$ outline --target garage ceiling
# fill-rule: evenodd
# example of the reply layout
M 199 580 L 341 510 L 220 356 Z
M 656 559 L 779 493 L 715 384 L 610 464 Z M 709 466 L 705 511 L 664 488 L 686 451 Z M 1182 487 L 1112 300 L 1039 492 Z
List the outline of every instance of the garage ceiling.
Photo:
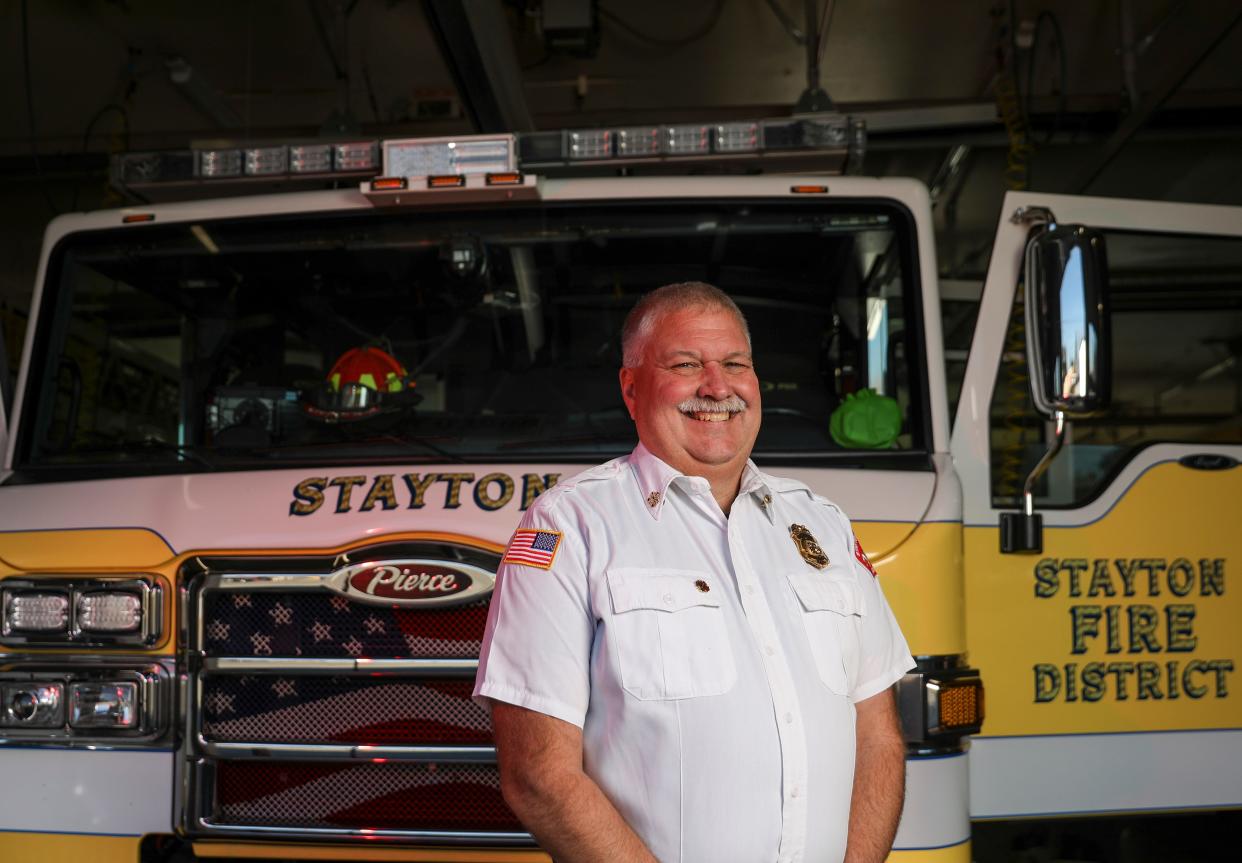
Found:
M 591 11 L 586 0 L 219 0 L 209 3 L 181 0 L 8 0 L 0 6 L 0 44 L 6 72 L 0 79 L 0 186 L 6 202 L 0 222 L 12 265 L 0 284 L 7 297 L 28 289 L 36 231 L 53 211 L 111 205 L 104 171 L 108 154 L 122 150 L 173 148 L 204 140 L 262 141 L 354 132 L 370 136 L 462 133 L 498 123 L 544 129 L 626 123 L 788 115 L 807 85 L 807 10 L 813 9 L 822 39 L 820 82 L 840 110 L 865 117 L 871 133 L 864 172 L 922 178 L 937 192 L 942 272 L 956 278 L 979 278 L 1004 189 L 1025 182 L 1031 189 L 1242 204 L 1242 63 L 1242 6 L 1234 2 L 1171 0 L 1017 0 L 922 3 L 897 0 L 597 0 L 598 45 L 584 57 L 550 44 L 544 16 Z

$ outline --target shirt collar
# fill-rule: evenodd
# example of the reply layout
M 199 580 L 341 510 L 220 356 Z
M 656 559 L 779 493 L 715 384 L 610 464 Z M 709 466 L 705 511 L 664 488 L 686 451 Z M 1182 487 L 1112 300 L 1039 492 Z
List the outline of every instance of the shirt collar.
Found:
M 667 499 L 669 487 L 675 480 L 682 479 L 689 483 L 706 483 L 702 477 L 687 477 L 651 453 L 643 444 L 639 443 L 630 457 L 630 462 L 645 509 L 657 522 Z M 772 503 L 772 492 L 769 478 L 756 468 L 753 461 L 748 460 L 740 483 L 738 499 L 750 495 L 771 522 L 774 518 Z
M 630 456 L 630 462 L 637 484 L 638 493 L 642 499 L 644 508 L 657 521 L 666 499 L 669 485 L 682 474 L 654 455 L 640 442 Z
M 753 461 L 748 460 L 741 479 L 738 498 L 749 495 L 754 498 L 755 502 L 770 522 L 774 522 L 775 518 L 773 504 L 773 491 L 770 478 L 756 467 Z

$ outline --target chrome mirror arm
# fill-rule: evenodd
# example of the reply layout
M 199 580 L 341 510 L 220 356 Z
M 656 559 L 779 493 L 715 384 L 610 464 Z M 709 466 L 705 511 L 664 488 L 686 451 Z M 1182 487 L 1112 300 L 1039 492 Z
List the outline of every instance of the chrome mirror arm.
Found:
M 1054 430 L 1054 437 L 1049 447 L 1027 477 L 1023 487 L 1023 510 L 1025 516 L 1030 517 L 1034 515 L 1034 485 L 1046 470 L 1063 446 L 1065 434 L 1065 412 L 1056 410 L 1053 414 Z

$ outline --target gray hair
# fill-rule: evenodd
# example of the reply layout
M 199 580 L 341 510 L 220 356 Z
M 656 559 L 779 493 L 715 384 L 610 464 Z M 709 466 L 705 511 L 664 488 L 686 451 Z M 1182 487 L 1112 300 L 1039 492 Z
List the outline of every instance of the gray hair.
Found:
M 654 330 L 658 320 L 667 315 L 693 308 L 701 308 L 724 311 L 733 314 L 747 340 L 748 348 L 751 342 L 748 326 L 744 316 L 734 300 L 718 288 L 703 282 L 692 281 L 665 285 L 642 296 L 626 317 L 622 330 L 623 368 L 634 368 L 640 366 L 647 341 Z

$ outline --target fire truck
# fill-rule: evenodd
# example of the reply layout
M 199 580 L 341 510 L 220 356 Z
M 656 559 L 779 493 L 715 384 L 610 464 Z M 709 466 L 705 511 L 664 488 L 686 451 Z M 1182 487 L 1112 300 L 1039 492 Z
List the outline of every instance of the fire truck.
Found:
M 213 859 L 516 861 L 548 859 L 502 801 L 487 711 L 470 698 L 494 571 L 522 511 L 558 480 L 632 449 L 636 438 L 616 385 L 621 321 L 641 293 L 668 282 L 706 280 L 733 295 L 750 321 L 764 414 L 754 458 L 761 467 L 802 481 L 849 513 L 919 664 L 897 687 L 907 745 L 907 797 L 892 861 L 965 861 L 985 857 L 988 826 L 1242 807 L 1241 592 L 1232 582 L 1241 550 L 1237 503 L 1242 497 L 1242 213 L 1231 208 L 1009 193 L 983 284 L 939 284 L 929 194 L 919 181 L 854 174 L 866 133 L 846 116 L 818 115 L 775 120 L 424 139 L 211 147 L 118 156 L 112 170 L 132 206 L 56 218 L 47 229 L 15 391 L 0 409 L 0 859 L 109 861 Z

